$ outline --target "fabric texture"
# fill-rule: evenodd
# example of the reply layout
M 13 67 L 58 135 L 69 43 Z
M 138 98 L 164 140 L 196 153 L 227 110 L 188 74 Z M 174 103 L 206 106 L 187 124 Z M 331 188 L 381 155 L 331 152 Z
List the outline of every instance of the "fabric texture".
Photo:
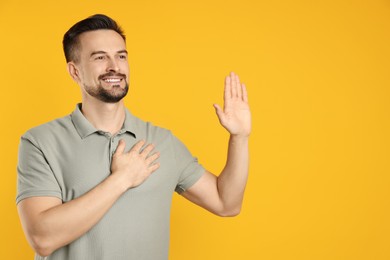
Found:
M 173 192 L 181 193 L 190 187 L 201 177 L 205 170 L 191 154 L 185 146 L 168 130 L 154 126 L 135 117 L 126 109 L 126 117 L 122 129 L 115 135 L 95 129 L 81 113 L 81 104 L 78 104 L 71 115 L 55 120 L 27 131 L 21 138 L 19 150 L 18 171 L 18 186 L 17 203 L 26 198 L 36 196 L 46 196 L 57 197 L 65 203 L 84 194 L 96 186 L 109 176 L 112 157 L 120 139 L 125 139 L 127 152 L 140 140 L 155 144 L 155 150 L 160 152 L 159 162 L 161 166 L 140 186 L 130 189 L 120 197 L 112 207 L 96 225 L 84 235 L 67 246 L 59 249 L 48 257 L 44 258 L 36 255 L 35 259 L 58 260 L 70 259 L 75 260 L 109 260 L 113 259 L 122 260 L 157 260 L 168 259 L 170 210 Z

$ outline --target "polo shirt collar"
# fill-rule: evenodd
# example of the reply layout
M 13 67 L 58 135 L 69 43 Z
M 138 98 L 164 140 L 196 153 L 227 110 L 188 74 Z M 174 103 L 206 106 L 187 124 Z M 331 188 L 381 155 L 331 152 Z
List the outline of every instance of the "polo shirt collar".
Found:
M 81 110 L 81 103 L 80 103 L 76 105 L 76 109 L 72 112 L 71 117 L 71 119 L 76 129 L 76 130 L 82 139 L 83 139 L 92 134 L 96 132 L 101 132 L 93 126 L 85 117 L 82 113 Z M 135 136 L 138 131 L 137 125 L 138 126 L 136 118 L 129 112 L 127 108 L 125 108 L 125 120 L 121 130 L 119 133 L 128 132 Z

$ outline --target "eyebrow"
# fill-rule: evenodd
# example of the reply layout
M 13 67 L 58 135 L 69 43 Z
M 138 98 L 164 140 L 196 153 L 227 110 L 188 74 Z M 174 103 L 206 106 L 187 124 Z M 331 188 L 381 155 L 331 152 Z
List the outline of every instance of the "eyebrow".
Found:
M 103 51 L 95 51 L 91 53 L 90 56 L 91 57 L 95 55 L 102 54 L 107 54 L 107 52 Z M 121 50 L 117 51 L 118 54 L 122 54 L 124 53 L 128 54 L 127 50 Z

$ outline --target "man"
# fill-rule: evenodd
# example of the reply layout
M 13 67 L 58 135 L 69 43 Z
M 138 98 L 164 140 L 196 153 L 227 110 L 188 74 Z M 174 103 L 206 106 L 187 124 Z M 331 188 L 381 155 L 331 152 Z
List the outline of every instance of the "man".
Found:
M 128 92 L 129 72 L 128 59 L 123 32 L 114 20 L 104 15 L 94 15 L 75 24 L 64 36 L 63 44 L 69 74 L 80 87 L 82 95 L 82 101 L 71 115 L 53 121 L 30 130 L 22 136 L 19 152 L 17 205 L 23 228 L 29 242 L 36 252 L 36 259 L 116 259 L 156 260 L 168 258 L 170 204 L 174 190 L 190 201 L 220 216 L 234 216 L 240 212 L 248 172 L 248 140 L 251 128 L 251 118 L 245 86 L 240 83 L 238 76 L 232 73 L 225 79 L 224 109 L 214 104 L 220 123 L 230 132 L 229 146 L 226 166 L 218 177 L 203 169 L 182 143 L 167 130 L 154 126 L 135 117 L 124 107 L 123 98 Z

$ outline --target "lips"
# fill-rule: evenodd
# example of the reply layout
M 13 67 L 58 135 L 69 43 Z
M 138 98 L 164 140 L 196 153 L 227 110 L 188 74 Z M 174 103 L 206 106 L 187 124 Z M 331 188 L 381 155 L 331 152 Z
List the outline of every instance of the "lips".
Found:
M 104 81 L 108 83 L 118 83 L 123 79 L 121 78 L 103 78 L 103 82 Z
M 107 83 L 118 83 L 122 81 L 122 80 L 126 78 L 126 75 L 118 73 L 106 73 L 108 74 L 101 75 L 99 76 L 99 80 L 101 80 Z

